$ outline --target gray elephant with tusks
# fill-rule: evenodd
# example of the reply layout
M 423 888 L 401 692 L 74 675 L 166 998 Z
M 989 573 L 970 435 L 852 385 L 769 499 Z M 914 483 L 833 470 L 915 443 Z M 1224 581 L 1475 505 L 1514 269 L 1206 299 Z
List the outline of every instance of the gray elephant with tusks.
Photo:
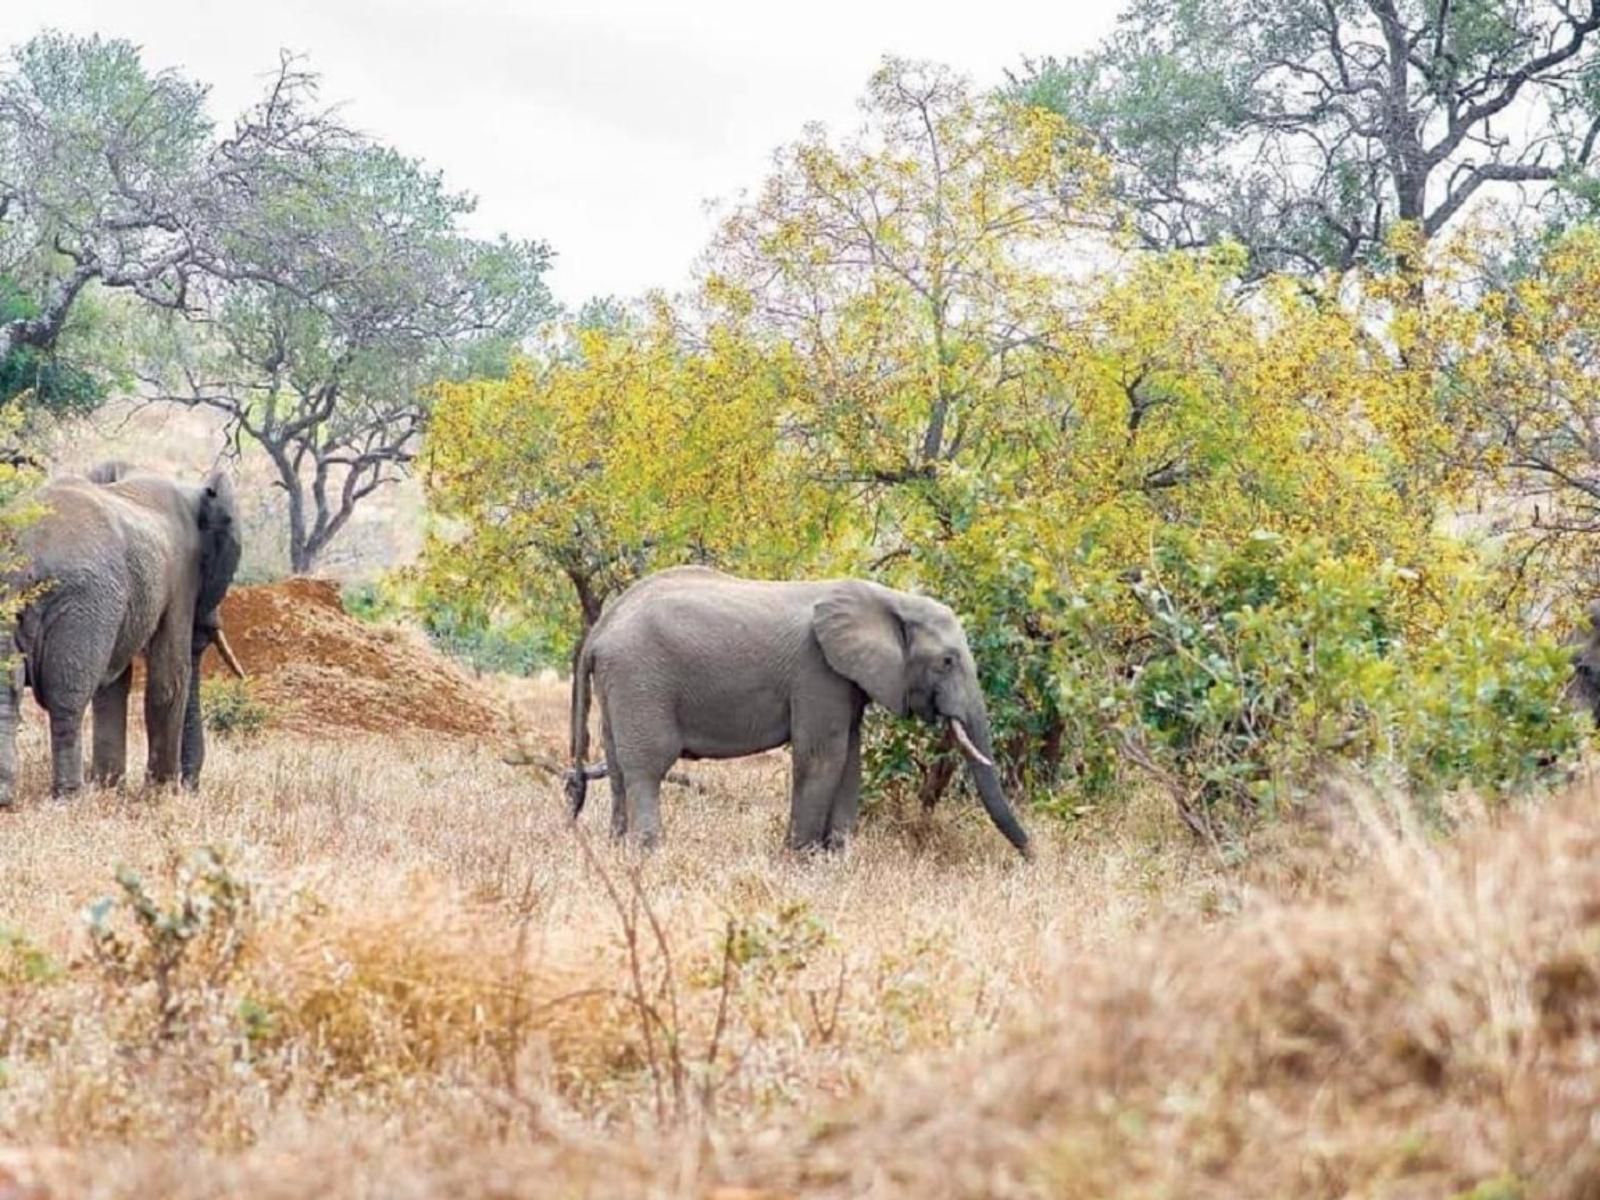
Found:
M 1028 856 L 1029 840 L 1005 799 L 994 763 L 988 718 L 973 658 L 961 625 L 951 610 L 937 601 L 859 580 L 776 582 L 745 580 L 700 566 L 662 570 L 627 589 L 602 615 L 585 642 L 572 683 L 571 749 L 574 765 L 565 778 L 572 817 L 582 812 L 588 780 L 605 775 L 612 786 L 612 834 L 652 845 L 660 838 L 659 787 L 677 759 L 731 759 L 788 744 L 792 746 L 792 785 L 787 844 L 794 849 L 842 847 L 854 830 L 860 805 L 862 717 L 869 700 L 897 713 L 950 724 L 989 816 L 1014 847 Z M 601 711 L 605 765 L 587 765 L 590 677 Z
M 83 782 L 82 723 L 86 708 L 94 710 L 92 778 L 107 785 L 120 781 L 126 768 L 126 721 L 134 658 L 143 655 L 147 670 L 144 712 L 148 743 L 148 780 L 155 784 L 197 781 L 205 751 L 199 700 L 199 663 L 203 652 L 214 643 L 235 674 L 244 675 L 221 633 L 217 611 L 236 571 L 241 553 L 233 489 L 229 477 L 218 471 L 202 484 L 182 483 L 118 463 L 106 463 L 82 477 L 63 477 L 51 482 L 37 495 L 44 512 L 21 535 L 25 566 L 9 582 L 37 591 L 5 632 L 19 658 L 15 669 L 0 678 L 0 808 L 12 803 L 17 775 L 16 735 L 21 688 L 26 685 L 49 716 L 53 795 L 75 793 Z

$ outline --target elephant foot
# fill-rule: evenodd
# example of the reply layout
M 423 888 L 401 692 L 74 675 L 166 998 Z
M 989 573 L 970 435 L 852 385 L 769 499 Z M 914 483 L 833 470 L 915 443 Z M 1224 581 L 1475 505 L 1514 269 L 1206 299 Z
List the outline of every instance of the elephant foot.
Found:
M 787 847 L 790 853 L 803 860 L 808 861 L 831 857 L 841 853 L 847 845 L 847 841 L 833 839 L 829 837 L 821 837 L 798 842 L 790 842 Z

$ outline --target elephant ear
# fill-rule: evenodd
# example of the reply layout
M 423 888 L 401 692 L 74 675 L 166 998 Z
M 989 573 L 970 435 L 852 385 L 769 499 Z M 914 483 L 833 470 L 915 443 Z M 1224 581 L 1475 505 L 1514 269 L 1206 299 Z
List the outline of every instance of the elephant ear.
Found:
M 813 606 L 813 629 L 828 665 L 860 686 L 872 700 L 901 716 L 906 714 L 907 668 L 906 629 L 889 596 L 869 584 L 853 581 L 837 585 Z
M 200 537 L 199 591 L 196 610 L 199 621 L 210 621 L 236 574 L 242 551 L 238 534 L 236 509 L 232 480 L 219 470 L 209 477 L 201 491 L 197 519 Z

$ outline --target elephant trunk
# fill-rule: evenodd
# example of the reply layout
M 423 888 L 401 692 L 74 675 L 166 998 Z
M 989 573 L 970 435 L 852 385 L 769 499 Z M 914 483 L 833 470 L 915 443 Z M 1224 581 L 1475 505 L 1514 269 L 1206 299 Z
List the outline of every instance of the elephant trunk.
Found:
M 201 658 L 210 640 L 209 636 L 198 627 L 194 634 L 191 656 L 191 665 L 181 737 L 180 774 L 183 785 L 189 788 L 195 788 L 205 757 L 205 741 L 201 700 Z
M 993 759 L 993 751 L 987 721 L 980 718 L 969 725 L 958 718 L 952 717 L 950 721 L 952 732 L 967 761 L 968 768 L 986 811 L 997 828 L 1025 858 L 1032 858 L 1032 852 L 1028 834 L 1021 826 L 1005 797 Z

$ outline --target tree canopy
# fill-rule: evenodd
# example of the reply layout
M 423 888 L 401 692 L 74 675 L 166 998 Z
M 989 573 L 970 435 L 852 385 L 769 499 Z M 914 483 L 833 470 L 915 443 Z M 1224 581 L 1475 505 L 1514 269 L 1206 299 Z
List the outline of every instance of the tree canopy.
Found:
M 812 560 L 828 523 L 824 498 L 804 475 L 802 461 L 783 437 L 777 418 L 794 386 L 792 362 L 724 329 L 692 341 L 659 309 L 610 327 L 576 324 L 542 358 L 521 360 L 506 379 L 442 384 L 430 427 L 425 473 L 432 508 L 446 526 L 429 544 L 427 586 L 459 603 L 529 609 L 547 614 L 557 643 L 572 644 L 597 618 L 606 599 L 649 570 L 691 560 L 766 574 L 782 574 Z
M 1240 0 L 1133 0 L 1107 43 L 1082 56 L 1038 59 L 1017 75 L 1013 92 L 1079 122 L 1113 163 L 1117 191 L 1143 244 L 1155 249 L 1185 249 L 1232 238 L 1250 249 L 1251 273 L 1342 269 L 1383 259 L 1389 227 L 1405 221 L 1431 239 L 1478 198 L 1537 201 L 1552 186 L 1588 193 L 1585 177 L 1600 132 L 1599 5 L 1551 0 L 1297 0 L 1264 6 Z
M 429 497 L 440 524 L 426 557 L 425 586 L 481 610 L 547 614 L 570 647 L 610 595 L 648 570 L 690 560 L 761 575 L 858 573 L 941 596 L 965 617 L 989 699 L 1004 769 L 1022 783 L 1076 778 L 1078 799 L 1105 794 L 1133 762 L 1169 782 L 1198 828 L 1216 806 L 1263 804 L 1332 745 L 1400 763 L 1419 781 L 1527 777 L 1546 745 L 1570 745 L 1575 726 L 1546 722 L 1560 654 L 1543 642 L 1529 649 L 1486 607 L 1479 560 L 1437 531 L 1458 449 L 1438 389 L 1465 328 L 1451 292 L 1419 315 L 1410 281 L 1433 262 L 1413 247 L 1412 274 L 1340 294 L 1277 277 L 1253 285 L 1246 250 L 1118 254 L 1109 165 L 1065 118 L 1007 95 L 983 95 L 948 71 L 890 59 L 870 82 L 861 132 L 842 138 L 816 128 L 779 153 L 767 183 L 732 210 L 708 251 L 697 292 L 625 314 L 607 308 L 518 365 L 510 379 L 444 385 L 427 439 Z M 949 749 L 909 725 L 884 722 L 867 752 L 875 781 L 914 780 L 926 800 L 949 780 Z M 1474 705 L 1504 686 L 1517 719 L 1493 731 Z M 1459 644 L 1485 647 L 1468 677 L 1435 679 Z
M 30 301 L 0 321 L 0 360 L 20 345 L 47 351 L 60 336 L 77 301 L 91 285 L 128 292 L 161 309 L 194 311 L 200 278 L 238 276 L 245 268 L 229 259 L 231 233 L 253 213 L 263 185 L 293 165 L 313 162 L 345 136 L 335 121 L 315 105 L 315 81 L 284 58 L 265 98 L 219 139 L 205 108 L 206 89 L 174 71 L 149 72 L 136 47 L 127 41 L 46 33 L 14 50 L 8 68 L 0 72 L 0 275 Z
M 231 434 L 258 444 L 271 460 L 288 502 L 289 557 L 293 570 L 308 571 L 364 498 L 400 477 L 414 458 L 436 380 L 504 370 L 509 349 L 554 310 L 542 277 L 551 253 L 540 242 L 482 241 L 461 233 L 461 219 L 472 210 L 471 199 L 448 190 L 439 175 L 383 145 L 356 138 L 296 170 L 289 161 L 226 243 L 230 273 L 206 282 L 204 327 L 173 326 L 161 352 L 146 369 L 147 382 L 162 399 L 223 413 Z

